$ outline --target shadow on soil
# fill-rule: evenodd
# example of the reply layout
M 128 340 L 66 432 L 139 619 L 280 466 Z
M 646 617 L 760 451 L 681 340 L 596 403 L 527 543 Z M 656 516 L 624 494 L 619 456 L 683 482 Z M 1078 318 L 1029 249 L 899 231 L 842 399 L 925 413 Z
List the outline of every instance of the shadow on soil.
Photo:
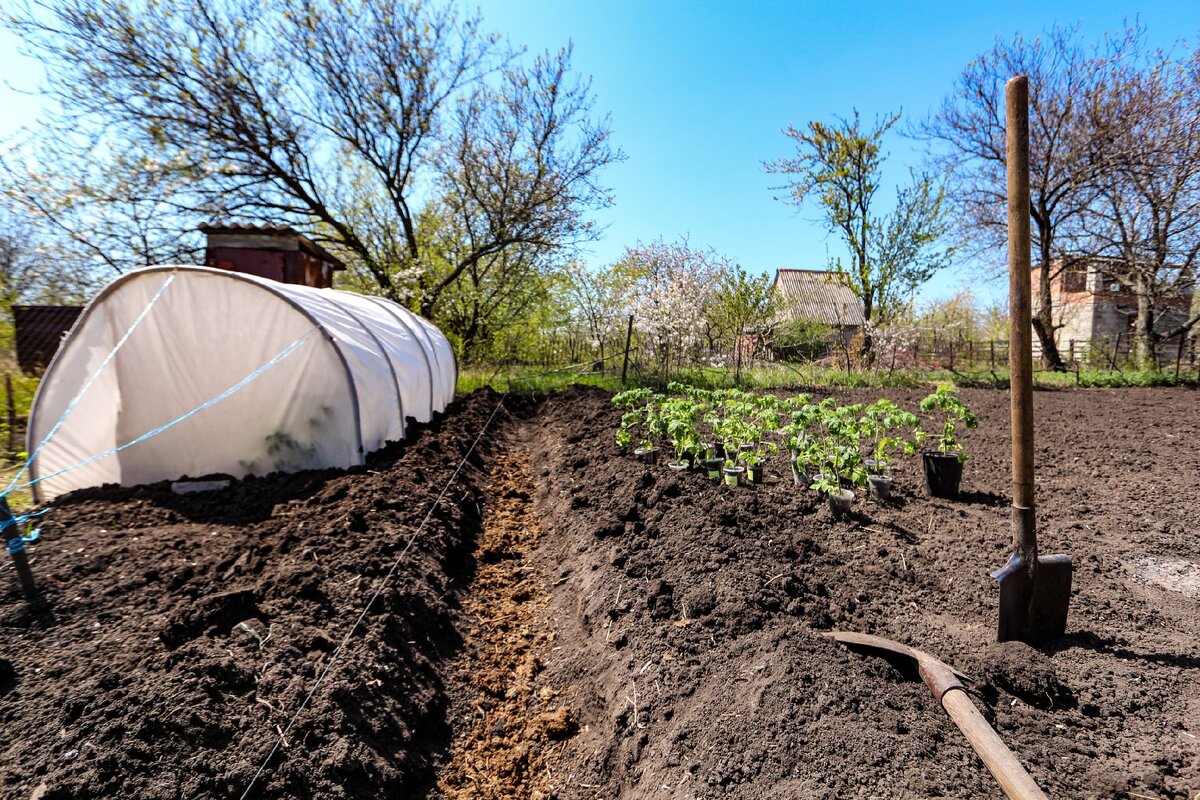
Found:
M 1158 665 L 1190 670 L 1200 669 L 1200 657 L 1170 653 L 1143 653 L 1130 649 L 1120 640 L 1099 636 L 1089 631 L 1081 631 L 1046 645 L 1043 649 L 1049 654 L 1055 654 L 1063 651 L 1077 648 L 1107 655 L 1126 661 L 1139 661 Z

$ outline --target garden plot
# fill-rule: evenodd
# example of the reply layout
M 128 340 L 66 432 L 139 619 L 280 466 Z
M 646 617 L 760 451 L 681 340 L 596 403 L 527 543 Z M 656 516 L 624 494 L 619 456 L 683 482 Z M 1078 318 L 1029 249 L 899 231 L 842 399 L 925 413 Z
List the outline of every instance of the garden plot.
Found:
M 857 494 L 851 514 L 837 522 L 815 491 L 794 484 L 785 454 L 767 452 L 762 482 L 732 487 L 699 473 L 644 463 L 614 442 L 622 414 L 602 392 L 574 390 L 528 408 L 510 399 L 425 530 L 256 785 L 255 797 L 467 797 L 473 784 L 501 796 L 670 798 L 996 797 L 996 785 L 924 686 L 907 681 L 884 662 L 852 654 L 814 634 L 833 627 L 877 633 L 930 651 L 974 677 L 976 702 L 1051 797 L 1185 797 L 1200 788 L 1200 606 L 1188 593 L 1145 579 L 1147 565 L 1200 561 L 1196 540 L 1200 506 L 1187 480 L 1200 465 L 1194 390 L 1037 392 L 1039 522 L 1044 549 L 1070 553 L 1077 564 L 1068 636 L 1043 648 L 994 644 L 996 589 L 988 574 L 1008 553 L 1008 394 L 977 389 L 959 393 L 980 424 L 957 435 L 968 454 L 958 500 L 928 499 L 917 459 L 892 454 L 893 500 L 879 505 Z M 176 496 L 166 486 L 86 492 L 60 501 L 32 555 L 50 610 L 25 613 L 7 567 L 0 574 L 0 727 L 11 734 L 0 757 L 0 797 L 238 797 L 491 413 L 499 397 L 481 392 L 458 403 L 439 421 L 362 469 L 247 480 L 220 494 Z M 915 410 L 925 391 L 888 391 L 899 409 Z M 840 400 L 873 404 L 879 393 L 855 393 Z

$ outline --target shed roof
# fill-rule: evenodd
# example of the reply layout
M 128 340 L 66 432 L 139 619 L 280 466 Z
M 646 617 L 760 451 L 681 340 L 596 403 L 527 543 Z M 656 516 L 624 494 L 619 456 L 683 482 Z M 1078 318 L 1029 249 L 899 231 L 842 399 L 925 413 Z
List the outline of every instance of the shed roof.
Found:
M 774 286 L 780 297 L 781 317 L 786 320 L 812 320 L 835 326 L 861 326 L 865 321 L 861 304 L 850 288 L 839 282 L 833 273 L 820 270 L 788 269 L 778 269 Z
M 272 244 L 268 249 L 300 250 L 328 263 L 336 270 L 345 270 L 345 265 L 321 246 L 290 226 L 279 224 L 208 223 L 200 225 L 197 229 L 208 236 L 210 246 L 260 248 L 270 239 L 280 240 L 277 244 Z

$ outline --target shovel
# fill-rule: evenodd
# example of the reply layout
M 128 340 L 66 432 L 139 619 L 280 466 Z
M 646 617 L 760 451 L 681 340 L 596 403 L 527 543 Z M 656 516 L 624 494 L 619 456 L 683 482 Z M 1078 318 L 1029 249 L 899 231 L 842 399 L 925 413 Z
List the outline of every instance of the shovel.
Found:
M 1072 563 L 1069 555 L 1038 556 L 1034 494 L 1030 225 L 1028 78 L 1020 75 L 1009 80 L 1006 86 L 1008 207 L 1008 249 L 1010 284 L 1010 396 L 1012 443 L 1013 498 L 1012 515 L 1013 553 L 1005 566 L 992 573 L 1000 589 L 998 641 L 1019 640 L 1030 644 L 1064 635 L 1071 588 Z
M 967 678 L 953 668 L 927 653 L 884 638 L 851 632 L 833 631 L 822 634 L 853 649 L 895 660 L 898 656 L 902 667 L 915 665 L 921 677 L 968 740 L 985 765 L 999 783 L 1006 796 L 1012 800 L 1048 800 L 1045 795 L 977 709 L 967 694 L 960 680 Z

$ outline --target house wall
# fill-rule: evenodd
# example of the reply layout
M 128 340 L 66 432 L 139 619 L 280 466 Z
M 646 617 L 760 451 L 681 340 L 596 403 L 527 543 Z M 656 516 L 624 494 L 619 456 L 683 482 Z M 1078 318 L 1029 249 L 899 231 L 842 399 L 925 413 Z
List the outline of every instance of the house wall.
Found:
M 1114 343 L 1120 336 L 1123 341 L 1128 341 L 1137 309 L 1137 299 L 1132 293 L 1116 290 L 1119 286 L 1093 264 L 1089 264 L 1083 281 L 1076 277 L 1073 281 L 1064 271 L 1053 278 L 1051 286 L 1054 322 L 1063 326 L 1056 331 L 1056 341 L 1060 349 L 1067 351 L 1073 341 L 1077 347 L 1099 342 Z M 1156 329 L 1162 331 L 1176 326 L 1185 321 L 1190 303 L 1190 297 L 1162 299 L 1156 309 Z M 1034 351 L 1040 354 L 1040 344 L 1034 337 Z M 1039 272 L 1035 267 L 1034 276 L 1035 286 Z

